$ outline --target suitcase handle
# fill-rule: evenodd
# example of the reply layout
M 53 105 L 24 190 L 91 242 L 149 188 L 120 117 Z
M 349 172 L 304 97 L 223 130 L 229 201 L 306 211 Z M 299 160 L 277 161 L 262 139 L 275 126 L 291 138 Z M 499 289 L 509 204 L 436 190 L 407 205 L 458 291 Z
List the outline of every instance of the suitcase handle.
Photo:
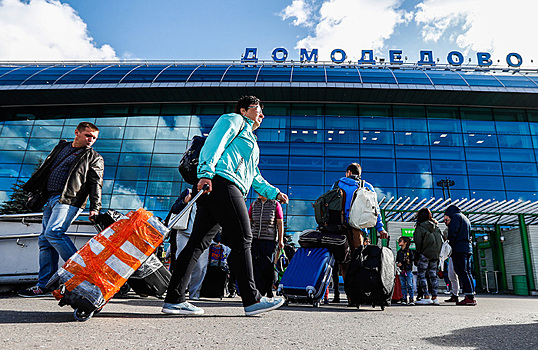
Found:
M 188 202 L 184 209 L 170 221 L 168 225 L 168 229 L 171 230 L 172 228 L 176 223 L 178 221 L 187 213 L 194 204 L 199 197 L 206 191 L 209 189 L 209 185 L 205 184 L 202 189 L 202 190 L 198 192 L 194 198 Z
M 378 233 L 377 235 L 376 244 L 377 245 L 381 248 L 383 247 L 383 245 L 381 237 Z M 386 237 L 387 243 L 387 247 L 389 247 L 390 243 L 390 235 L 387 235 L 387 239 Z

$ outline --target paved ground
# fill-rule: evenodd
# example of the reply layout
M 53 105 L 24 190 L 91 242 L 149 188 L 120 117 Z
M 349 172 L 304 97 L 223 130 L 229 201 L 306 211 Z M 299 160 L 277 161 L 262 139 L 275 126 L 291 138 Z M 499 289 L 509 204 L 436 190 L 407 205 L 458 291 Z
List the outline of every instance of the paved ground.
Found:
M 205 309 L 206 315 L 197 317 L 173 316 L 161 314 L 162 301 L 155 298 L 141 298 L 129 293 L 127 297 L 113 298 L 103 311 L 86 322 L 75 322 L 70 307 L 60 308 L 52 297 L 27 299 L 11 295 L 0 295 L 0 349 L 198 349 L 438 349 L 538 349 L 538 297 L 526 297 L 479 295 L 477 307 L 464 307 L 452 305 L 430 306 L 391 306 L 382 311 L 365 306 L 360 309 L 347 308 L 346 304 L 328 305 L 315 309 L 311 306 L 292 304 L 270 313 L 253 317 L 245 317 L 239 299 L 203 299 L 195 304 Z

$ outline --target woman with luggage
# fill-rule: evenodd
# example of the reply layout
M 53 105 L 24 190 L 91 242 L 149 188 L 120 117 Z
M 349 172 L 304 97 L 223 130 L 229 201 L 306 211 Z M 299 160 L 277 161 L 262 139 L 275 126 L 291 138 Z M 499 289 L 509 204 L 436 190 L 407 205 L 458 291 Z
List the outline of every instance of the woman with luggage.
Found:
M 437 300 L 438 284 L 437 270 L 439 261 L 439 256 L 443 241 L 441 233 L 436 220 L 432 218 L 432 214 L 428 208 L 423 208 L 418 211 L 417 216 L 415 230 L 413 236 L 416 247 L 415 258 L 415 262 L 417 266 L 418 283 L 421 287 L 424 294 L 424 298 L 416 301 L 416 305 L 431 305 L 429 304 L 439 305 L 439 301 Z M 427 275 L 431 283 L 431 296 L 428 288 Z
M 235 113 L 222 115 L 215 124 L 206 140 L 199 157 L 198 175 L 199 181 L 195 188 L 199 191 L 207 185 L 207 195 L 201 196 L 197 203 L 198 208 L 192 232 L 188 242 L 178 257 L 169 286 L 162 312 L 171 314 L 194 315 L 203 314 L 204 310 L 185 301 L 185 290 L 192 270 L 202 252 L 209 247 L 214 235 L 209 230 L 217 223 L 222 226 L 223 239 L 232 250 L 228 259 L 235 272 L 244 308 L 245 314 L 249 316 L 273 310 L 285 303 L 283 298 L 270 299 L 261 296 L 255 285 L 253 273 L 251 250 L 252 236 L 247 208 L 244 199 L 251 186 L 266 198 L 275 199 L 282 203 L 287 203 L 289 197 L 270 184 L 262 177 L 258 169 L 259 153 L 256 137 L 253 133 L 261 124 L 264 117 L 259 99 L 253 96 L 244 96 L 239 99 L 235 107 Z

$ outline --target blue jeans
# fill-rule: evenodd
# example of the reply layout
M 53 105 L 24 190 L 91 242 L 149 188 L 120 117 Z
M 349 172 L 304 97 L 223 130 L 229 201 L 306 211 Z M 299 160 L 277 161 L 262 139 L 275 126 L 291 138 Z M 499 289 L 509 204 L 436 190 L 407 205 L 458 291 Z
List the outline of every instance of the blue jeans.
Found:
M 58 269 L 59 255 L 66 262 L 77 250 L 74 244 L 66 234 L 67 230 L 71 224 L 82 211 L 82 209 L 74 206 L 59 203 L 60 195 L 56 195 L 49 198 L 43 210 L 43 218 L 42 222 L 43 228 L 38 240 L 39 248 L 39 265 L 38 286 L 44 288 L 51 277 Z
M 406 299 L 409 294 L 410 300 L 414 299 L 413 275 L 412 271 L 402 271 L 399 276 L 401 285 L 401 289 L 403 298 Z
M 463 291 L 467 297 L 471 297 L 475 294 L 472 274 L 471 265 L 471 254 L 467 253 L 462 253 L 452 252 L 451 259 L 453 263 L 455 273 L 456 273 L 459 280 L 463 287 Z

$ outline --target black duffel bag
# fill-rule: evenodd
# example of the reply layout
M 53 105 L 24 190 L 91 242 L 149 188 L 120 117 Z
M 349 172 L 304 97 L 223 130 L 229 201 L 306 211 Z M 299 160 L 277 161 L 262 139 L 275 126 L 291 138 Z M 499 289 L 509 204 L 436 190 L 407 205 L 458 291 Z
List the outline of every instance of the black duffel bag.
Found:
M 301 233 L 298 241 L 300 246 L 304 248 L 327 248 L 334 256 L 336 261 L 341 262 L 347 262 L 350 255 L 350 247 L 346 235 L 343 233 L 335 232 L 332 230 L 327 230 L 323 229 L 319 230 L 311 230 L 306 230 Z

